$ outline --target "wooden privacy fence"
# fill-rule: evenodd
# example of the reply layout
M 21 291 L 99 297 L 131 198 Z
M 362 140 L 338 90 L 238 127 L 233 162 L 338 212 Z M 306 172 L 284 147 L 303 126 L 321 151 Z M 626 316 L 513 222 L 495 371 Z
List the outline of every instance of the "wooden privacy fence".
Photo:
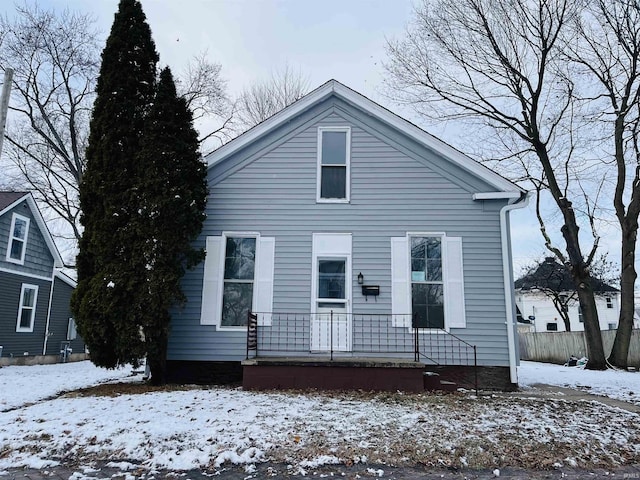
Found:
M 519 336 L 520 360 L 526 360 L 564 364 L 571 355 L 578 357 L 588 357 L 584 332 L 554 332 L 524 333 L 520 332 Z M 628 365 L 640 368 L 640 330 L 636 329 L 632 333 L 628 361 Z M 616 330 L 602 331 L 605 354 L 609 355 L 615 338 Z

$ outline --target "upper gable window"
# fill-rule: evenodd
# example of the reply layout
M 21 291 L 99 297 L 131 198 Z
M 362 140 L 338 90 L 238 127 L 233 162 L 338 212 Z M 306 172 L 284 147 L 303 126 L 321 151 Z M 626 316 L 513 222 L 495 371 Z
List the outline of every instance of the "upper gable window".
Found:
M 349 201 L 350 193 L 350 127 L 318 127 L 318 161 L 317 202 L 333 202 L 344 203 Z
M 9 239 L 7 247 L 6 260 L 9 262 L 20 264 L 24 264 L 28 233 L 30 219 L 17 214 L 13 214 L 12 218 L 11 227 L 9 233 Z

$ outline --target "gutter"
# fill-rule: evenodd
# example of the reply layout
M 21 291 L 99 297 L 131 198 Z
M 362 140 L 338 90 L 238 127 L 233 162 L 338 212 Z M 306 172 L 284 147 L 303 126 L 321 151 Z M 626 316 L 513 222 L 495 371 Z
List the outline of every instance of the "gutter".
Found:
M 53 297 L 55 281 L 56 275 L 55 277 L 55 271 L 52 275 L 49 299 L 49 303 L 48 308 L 44 336 L 43 351 L 42 356 L 46 355 L 46 352 L 49 335 L 49 330 L 51 314 Z
M 510 375 L 510 379 L 513 384 L 517 384 L 517 375 L 514 321 L 514 307 L 513 284 L 514 284 L 511 259 L 511 255 L 510 232 L 508 227 L 509 213 L 513 210 L 525 208 L 529 202 L 529 193 L 524 193 L 516 199 L 510 199 L 508 204 L 500 210 L 501 248 L 502 246 L 503 270 L 507 333 L 508 337 L 508 348 Z

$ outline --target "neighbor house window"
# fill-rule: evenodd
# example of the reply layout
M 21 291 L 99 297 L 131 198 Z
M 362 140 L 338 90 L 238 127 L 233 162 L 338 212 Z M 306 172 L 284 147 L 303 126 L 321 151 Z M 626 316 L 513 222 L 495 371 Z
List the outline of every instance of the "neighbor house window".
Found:
M 608 309 L 613 309 L 613 305 L 612 298 L 610 297 L 606 297 L 606 304 Z
M 608 323 L 608 329 L 611 330 L 615 330 L 617 328 L 617 324 L 615 323 Z
M 580 323 L 584 323 L 583 313 L 582 310 L 581 306 L 578 306 L 578 318 Z
M 35 314 L 37 302 L 38 286 L 34 285 L 24 284 L 22 286 L 19 305 L 16 329 L 17 332 L 33 332 Z
M 558 324 L 556 323 L 547 323 L 546 329 L 548 330 L 546 331 L 558 331 Z
M 440 237 L 410 237 L 411 288 L 412 314 L 418 328 L 437 328 L 444 329 L 444 308 L 442 262 L 442 241 Z
M 350 197 L 350 127 L 319 127 L 318 132 L 318 185 L 317 200 L 321 202 L 348 202 Z
M 66 340 L 68 341 L 75 340 L 77 337 L 77 330 L 75 321 L 72 317 L 68 319 L 68 324 Z
M 9 262 L 20 264 L 24 264 L 29 225 L 29 219 L 17 214 L 13 214 L 12 219 L 7 250 L 6 259 Z
M 226 237 L 223 289 L 221 327 L 247 326 L 247 314 L 252 308 L 255 275 L 256 237 Z

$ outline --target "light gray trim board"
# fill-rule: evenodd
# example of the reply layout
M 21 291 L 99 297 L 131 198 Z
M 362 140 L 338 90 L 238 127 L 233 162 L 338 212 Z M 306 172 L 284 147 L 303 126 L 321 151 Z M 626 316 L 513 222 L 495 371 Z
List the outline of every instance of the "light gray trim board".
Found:
M 11 274 L 26 277 L 42 280 L 51 282 L 53 279 L 53 277 L 48 277 L 32 274 L 0 267 L 0 272 L 10 273 Z

